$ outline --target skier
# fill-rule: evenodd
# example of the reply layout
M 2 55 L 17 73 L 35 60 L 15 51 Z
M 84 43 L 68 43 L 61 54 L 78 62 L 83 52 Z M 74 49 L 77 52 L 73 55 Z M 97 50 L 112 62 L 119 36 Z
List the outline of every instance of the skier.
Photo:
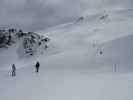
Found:
M 13 77 L 16 76 L 16 68 L 14 63 L 12 66 L 12 75 Z
M 36 72 L 40 72 L 39 71 L 40 64 L 38 60 L 35 66 L 36 68 Z
M 103 53 L 104 52 L 100 50 L 99 54 L 100 53 L 101 56 Z

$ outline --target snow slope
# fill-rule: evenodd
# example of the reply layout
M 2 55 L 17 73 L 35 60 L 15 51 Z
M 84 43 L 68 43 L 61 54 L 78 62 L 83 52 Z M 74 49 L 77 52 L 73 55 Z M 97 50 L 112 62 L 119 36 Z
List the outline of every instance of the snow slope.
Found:
M 74 22 L 65 25 L 61 25 L 57 27 L 49 29 L 47 31 L 43 31 L 40 33 L 44 33 L 51 38 L 50 48 L 42 55 L 37 55 L 32 58 L 27 58 L 23 59 L 17 58 L 17 46 L 12 47 L 8 50 L 4 50 L 0 52 L 0 64 L 2 65 L 0 68 L 0 100 L 62 100 L 132 100 L 133 98 L 132 91 L 133 93 L 133 66 L 132 68 L 133 53 L 132 55 L 133 48 L 132 44 L 133 40 L 133 10 L 127 10 L 113 11 L 106 12 L 109 16 L 106 18 L 101 20 L 100 17 L 105 14 L 99 13 L 91 15 L 86 15 L 84 20 L 79 22 Z M 10 72 L 9 68 L 12 63 L 16 63 L 17 69 L 17 76 L 13 78 L 10 76 Z M 41 64 L 40 73 L 35 73 L 34 65 L 37 60 L 39 60 Z M 103 51 L 103 55 L 100 55 L 99 51 Z

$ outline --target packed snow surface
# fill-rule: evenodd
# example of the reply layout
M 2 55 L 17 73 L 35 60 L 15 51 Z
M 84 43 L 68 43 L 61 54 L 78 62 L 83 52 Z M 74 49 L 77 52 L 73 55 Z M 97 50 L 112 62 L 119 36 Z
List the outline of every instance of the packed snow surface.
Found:
M 18 53 L 19 43 L 15 44 L 7 49 L 1 49 L 0 52 L 0 100 L 133 100 L 133 52 L 133 9 L 129 9 L 125 10 L 119 10 L 115 11 L 103 12 L 91 15 L 86 15 L 83 20 L 57 26 L 53 28 L 43 31 L 39 32 L 46 35 L 51 38 L 50 46 L 43 54 L 39 55 L 29 58 L 22 58 L 18 57 Z M 17 69 L 17 77 L 11 77 L 11 65 L 15 62 Z M 39 73 L 35 73 L 35 64 L 37 60 L 41 64 Z

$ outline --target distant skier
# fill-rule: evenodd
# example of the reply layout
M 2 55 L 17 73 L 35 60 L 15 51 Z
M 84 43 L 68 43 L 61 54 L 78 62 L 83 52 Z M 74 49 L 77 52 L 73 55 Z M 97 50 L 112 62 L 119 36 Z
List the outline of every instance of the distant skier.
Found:
M 13 77 L 16 76 L 16 68 L 14 63 L 12 66 L 12 75 Z
M 38 60 L 35 66 L 36 68 L 36 72 L 39 72 L 40 63 L 39 64 Z
M 98 52 L 100 53 L 101 56 L 103 53 L 103 51 Z

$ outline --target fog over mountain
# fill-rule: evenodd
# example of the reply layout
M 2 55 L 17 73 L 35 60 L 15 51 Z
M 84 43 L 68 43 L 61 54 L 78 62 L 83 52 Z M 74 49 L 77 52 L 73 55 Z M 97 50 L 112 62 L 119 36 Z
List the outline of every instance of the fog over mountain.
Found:
M 3 26 L 10 26 L 22 28 L 27 31 L 31 31 L 33 30 L 35 31 L 43 29 L 54 26 L 55 25 L 60 24 L 71 21 L 75 20 L 77 17 L 81 16 L 84 12 L 88 12 L 89 13 L 94 11 L 101 10 L 109 8 L 109 9 L 122 8 L 132 8 L 133 2 L 133 0 L 0 0 L 0 25 Z
M 133 0 L 0 0 L 0 94 L 0 100 L 133 100 Z M 2 27 L 7 27 L 5 28 L 1 28 Z

